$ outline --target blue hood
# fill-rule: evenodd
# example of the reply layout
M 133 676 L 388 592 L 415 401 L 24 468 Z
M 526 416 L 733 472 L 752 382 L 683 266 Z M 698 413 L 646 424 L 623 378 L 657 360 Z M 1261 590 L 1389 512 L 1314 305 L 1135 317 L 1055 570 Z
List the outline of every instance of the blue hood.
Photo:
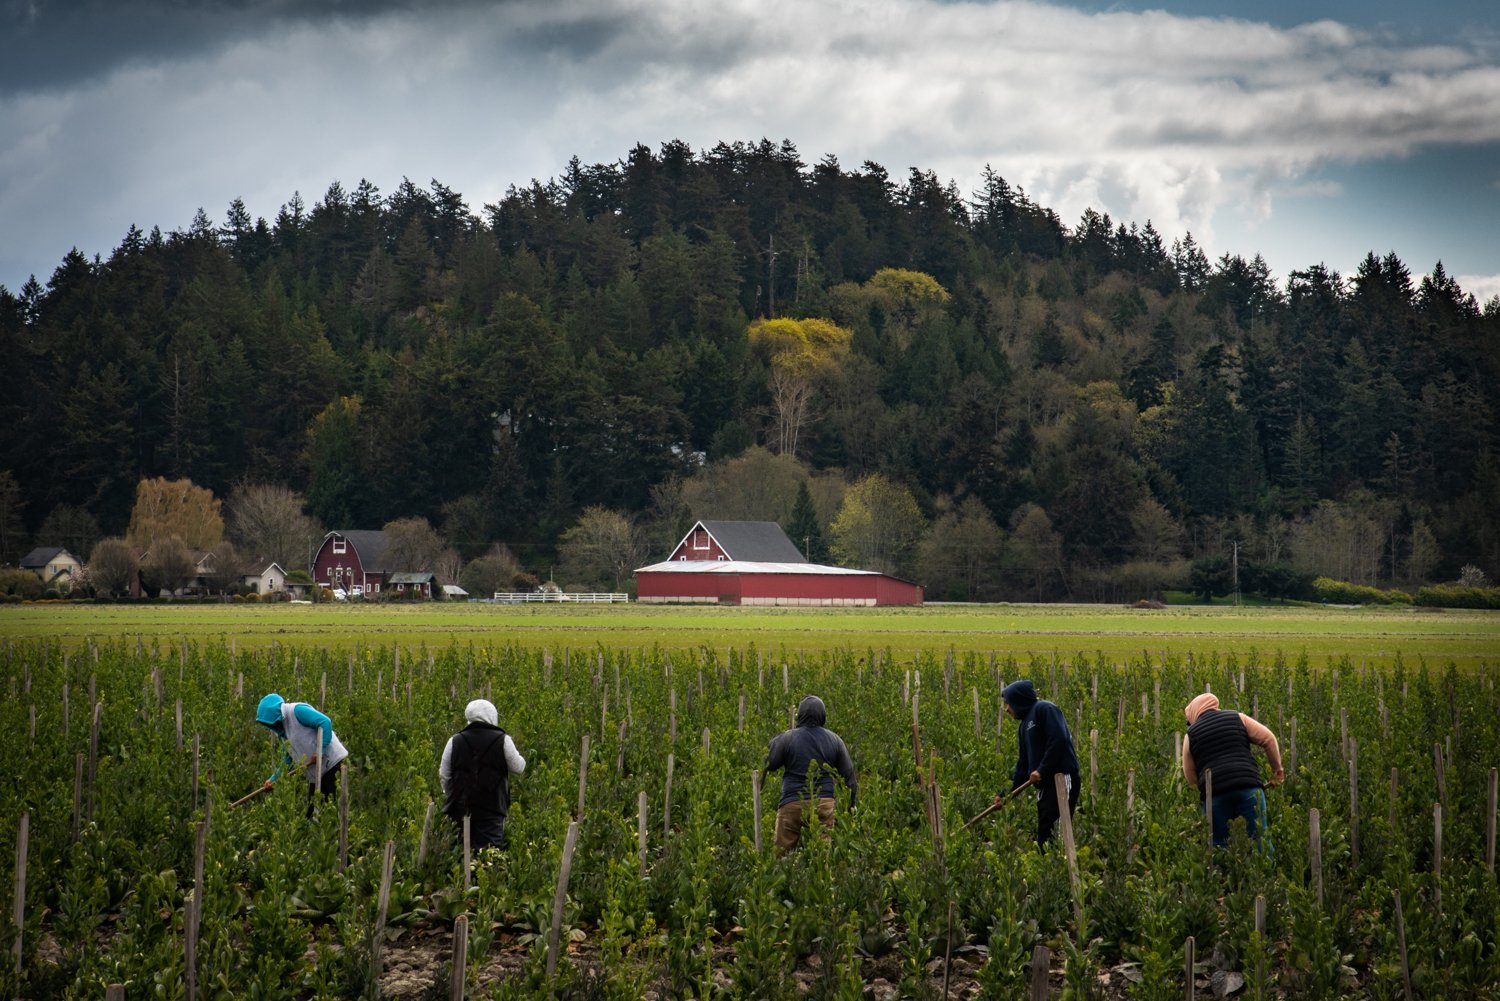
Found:
M 282 723 L 282 707 L 285 700 L 278 693 L 272 693 L 267 695 L 259 702 L 256 714 L 256 721 L 271 728 L 278 728 Z
M 1018 715 L 1025 716 L 1038 700 L 1033 684 L 1029 679 L 1022 679 L 1011 683 L 1002 690 L 1002 699 L 1013 708 Z

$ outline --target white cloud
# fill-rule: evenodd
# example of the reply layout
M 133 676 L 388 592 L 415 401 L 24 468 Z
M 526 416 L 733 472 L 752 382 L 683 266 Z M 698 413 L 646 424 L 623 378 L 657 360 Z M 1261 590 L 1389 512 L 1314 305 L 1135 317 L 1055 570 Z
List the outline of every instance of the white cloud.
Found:
M 235 195 L 268 217 L 297 189 L 310 204 L 334 178 L 349 186 L 366 176 L 388 191 L 405 175 L 422 185 L 433 176 L 464 194 L 472 209 L 499 198 L 509 184 L 556 174 L 574 153 L 587 162 L 616 160 L 633 145 L 682 138 L 699 150 L 721 140 L 788 137 L 812 160 L 832 152 L 848 166 L 873 158 L 899 179 L 910 166 L 933 170 L 972 192 L 986 163 L 1072 223 L 1090 206 L 1156 225 L 1168 237 L 1190 229 L 1208 246 L 1227 207 L 1266 222 L 1287 192 L 1340 198 L 1337 184 L 1307 177 L 1325 164 L 1400 157 L 1432 144 L 1500 143 L 1500 68 L 1482 50 L 1453 46 L 1406 49 L 1332 20 L 1287 30 L 1243 20 L 1177 17 L 1159 12 L 1090 14 L 1034 2 L 720 0 L 523 0 L 280 28 L 194 59 L 130 66 L 69 96 L 1 96 L 0 203 L 0 281 L 16 284 L 16 271 L 49 269 L 73 241 L 107 253 L 129 224 L 183 226 L 200 204 L 216 219 Z

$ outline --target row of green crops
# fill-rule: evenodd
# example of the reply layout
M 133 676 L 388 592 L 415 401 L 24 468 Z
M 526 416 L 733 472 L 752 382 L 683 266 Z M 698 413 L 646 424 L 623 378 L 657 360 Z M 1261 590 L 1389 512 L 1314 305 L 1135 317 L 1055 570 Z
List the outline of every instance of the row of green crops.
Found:
M 1204 973 L 1238 974 L 1265 997 L 1402 997 L 1394 899 L 1403 900 L 1409 975 L 1418 997 L 1493 998 L 1500 989 L 1500 890 L 1486 860 L 1492 767 L 1500 763 L 1500 701 L 1492 665 L 1464 672 L 1398 663 L 1388 672 L 1250 658 L 1002 659 L 972 652 L 898 659 L 878 650 L 801 653 L 704 649 L 693 655 L 607 649 L 277 650 L 238 654 L 220 645 L 62 647 L 20 642 L 0 652 L 0 732 L 5 733 L 0 846 L 13 859 L 21 813 L 30 820 L 21 963 L 0 969 L 4 996 L 99 998 L 108 984 L 125 983 L 128 997 L 182 998 L 196 825 L 208 818 L 196 973 L 202 998 L 337 998 L 367 992 L 383 849 L 394 841 L 396 863 L 385 937 L 451 927 L 455 915 L 469 913 L 469 991 L 480 996 L 725 997 L 858 997 L 877 967 L 912 998 L 935 993 L 932 960 L 968 955 L 985 996 L 1018 997 L 1034 945 L 1051 946 L 1071 997 L 1090 996 L 1100 968 L 1129 969 L 1132 997 L 1182 997 L 1185 939 L 1193 935 Z M 1210 849 L 1196 794 L 1184 788 L 1174 755 L 1183 704 L 1205 687 L 1274 728 L 1290 765 L 1287 785 L 1269 793 L 1272 852 Z M 440 751 L 470 697 L 489 696 L 530 764 L 514 784 L 509 851 L 483 861 L 469 893 L 445 826 L 422 866 L 417 861 Z M 1075 905 L 1065 853 L 1035 851 L 1027 801 L 962 832 L 962 824 L 1008 784 L 1016 731 L 1000 714 L 1000 686 L 1024 675 L 1062 707 L 1073 725 L 1085 783 L 1075 824 L 1082 898 Z M 769 851 L 778 777 L 768 781 L 757 853 L 751 775 L 805 693 L 821 695 L 860 772 L 859 810 L 842 809 L 834 836 L 781 860 Z M 269 690 L 322 707 L 350 751 L 348 863 L 341 867 L 336 805 L 307 816 L 300 781 L 233 811 L 224 808 L 270 773 L 276 752 L 253 718 L 256 701 Z M 561 930 L 588 944 L 590 961 L 564 957 L 552 982 L 544 960 L 564 834 L 578 807 L 580 750 L 588 736 L 586 802 Z M 929 819 L 913 749 L 914 702 L 925 778 L 937 784 L 942 844 Z M 504 979 L 479 975 L 503 940 L 531 947 Z M 92 782 L 86 765 L 75 838 L 75 762 L 90 755 L 95 705 L 100 722 Z M 649 803 L 646 875 L 637 857 L 637 804 L 643 790 Z M 1321 815 L 1321 902 L 1308 837 L 1310 810 Z M 1264 933 L 1254 927 L 1255 898 L 1265 898 Z M 197 799 L 191 769 L 194 737 L 200 750 Z

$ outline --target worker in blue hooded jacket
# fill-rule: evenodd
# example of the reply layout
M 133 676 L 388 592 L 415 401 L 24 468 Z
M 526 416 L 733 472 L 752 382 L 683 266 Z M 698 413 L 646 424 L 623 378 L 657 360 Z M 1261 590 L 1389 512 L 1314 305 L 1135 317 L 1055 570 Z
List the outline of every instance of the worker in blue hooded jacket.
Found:
M 1054 775 L 1065 775 L 1069 816 L 1073 814 L 1079 796 L 1080 780 L 1079 765 L 1064 714 L 1054 703 L 1039 698 L 1031 681 L 1023 678 L 1008 685 L 1001 691 L 1007 714 L 1019 721 L 1018 756 L 1012 777 L 1012 792 L 1029 782 L 1037 787 L 1037 844 L 1044 848 L 1060 815 Z M 1002 802 L 1003 796 L 996 795 L 996 804 Z
M 338 767 L 347 756 L 347 751 L 335 733 L 330 718 L 309 704 L 285 701 L 281 695 L 273 692 L 265 696 L 258 705 L 256 720 L 288 745 L 282 761 L 264 783 L 265 788 L 272 786 L 288 766 L 301 770 L 309 785 L 309 794 L 320 789 L 325 797 L 333 795 Z M 315 775 L 320 748 L 322 756 L 322 773 Z

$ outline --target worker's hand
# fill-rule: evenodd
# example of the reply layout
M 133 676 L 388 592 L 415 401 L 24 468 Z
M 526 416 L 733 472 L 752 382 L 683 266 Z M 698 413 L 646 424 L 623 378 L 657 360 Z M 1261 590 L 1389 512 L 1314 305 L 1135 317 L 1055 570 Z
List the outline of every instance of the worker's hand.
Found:
M 1269 784 L 1273 788 L 1281 785 L 1285 780 L 1285 773 L 1283 769 L 1278 769 L 1272 777 Z
M 1039 771 L 1032 771 L 1029 777 L 1032 784 L 1036 785 L 1040 785 L 1041 781 L 1041 775 Z
M 997 793 L 994 798 L 993 804 L 991 805 L 998 807 L 1004 803 L 1006 797 L 1002 794 Z
M 272 779 L 268 779 L 263 782 L 262 788 L 265 790 L 269 790 L 273 787 L 274 783 Z

